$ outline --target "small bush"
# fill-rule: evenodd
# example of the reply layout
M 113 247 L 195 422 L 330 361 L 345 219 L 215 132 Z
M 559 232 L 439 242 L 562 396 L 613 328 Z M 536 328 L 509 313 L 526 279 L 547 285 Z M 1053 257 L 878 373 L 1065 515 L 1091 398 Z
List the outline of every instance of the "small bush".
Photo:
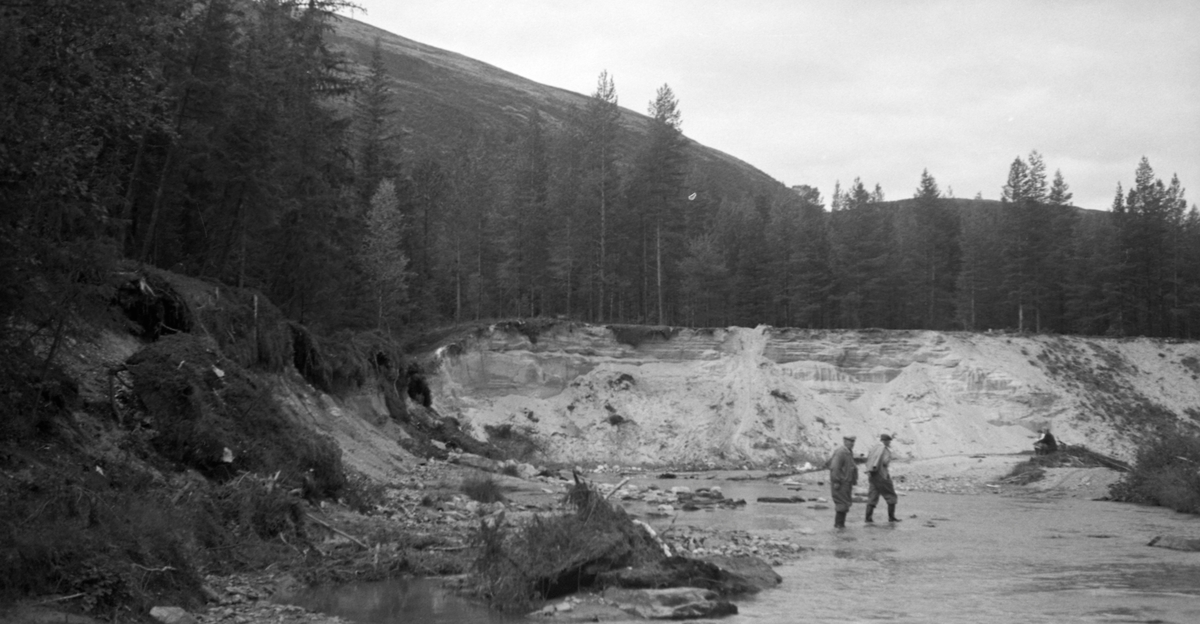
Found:
M 488 436 L 490 444 L 500 451 L 503 456 L 522 461 L 530 461 L 541 453 L 542 447 L 535 437 L 535 431 L 530 427 L 520 427 L 505 423 L 500 425 L 485 425 L 484 429 Z
M 483 503 L 488 503 L 501 502 L 505 500 L 501 486 L 493 479 L 489 476 L 477 476 L 465 479 L 462 484 L 461 491 L 471 499 Z
M 1193 435 L 1169 434 L 1140 448 L 1133 469 L 1121 480 L 1111 486 L 1110 492 L 1113 499 L 1168 507 L 1181 512 L 1200 513 L 1200 437 Z
M 346 485 L 342 491 L 342 500 L 350 508 L 361 513 L 367 513 L 374 510 L 378 507 L 387 503 L 386 485 L 373 481 L 361 473 L 353 472 L 346 478 Z

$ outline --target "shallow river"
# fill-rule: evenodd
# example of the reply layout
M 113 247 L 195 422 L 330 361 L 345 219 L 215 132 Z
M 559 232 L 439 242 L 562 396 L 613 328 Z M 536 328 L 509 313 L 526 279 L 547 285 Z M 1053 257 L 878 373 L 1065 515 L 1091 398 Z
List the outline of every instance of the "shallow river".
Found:
M 1166 622 L 1182 624 L 1200 623 L 1200 554 L 1146 546 L 1155 535 L 1200 536 L 1200 518 L 1157 508 L 1072 499 L 1040 499 L 990 495 L 960 495 L 902 492 L 898 514 L 903 522 L 890 526 L 878 509 L 874 527 L 862 524 L 863 504 L 854 505 L 845 531 L 832 530 L 832 509 L 812 509 L 813 505 L 754 503 L 756 497 L 792 494 L 775 485 L 750 482 L 720 482 L 726 496 L 751 501 L 741 510 L 681 513 L 675 523 L 753 530 L 769 538 L 789 537 L 810 549 L 800 559 L 775 568 L 784 579 L 780 587 L 737 601 L 740 614 L 719 620 L 724 623 L 875 622 L 902 623 L 961 622 L 985 623 Z M 391 581 L 312 592 L 292 602 L 366 624 L 471 624 L 553 620 L 504 617 L 450 595 L 431 581 Z M 806 498 L 828 494 L 810 486 L 799 493 Z M 678 482 L 694 488 L 713 482 Z

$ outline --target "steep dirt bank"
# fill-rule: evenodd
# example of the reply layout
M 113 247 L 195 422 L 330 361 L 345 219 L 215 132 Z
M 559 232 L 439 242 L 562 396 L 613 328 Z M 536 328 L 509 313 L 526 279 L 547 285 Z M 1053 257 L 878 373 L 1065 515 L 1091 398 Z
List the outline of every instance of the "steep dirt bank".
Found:
M 572 463 L 697 466 L 790 465 L 823 459 L 844 433 L 870 440 L 886 430 L 896 436 L 899 455 L 915 459 L 952 455 L 1015 453 L 1028 450 L 1038 428 L 1048 425 L 1061 440 L 1127 459 L 1138 441 L 1178 427 L 1195 429 L 1200 422 L 1200 342 L 915 331 L 816 331 L 765 327 L 709 329 L 607 327 L 565 323 L 502 323 L 446 340 L 422 357 L 432 382 L 434 408 L 458 419 L 484 440 L 497 431 L 520 430 L 534 437 L 547 460 Z

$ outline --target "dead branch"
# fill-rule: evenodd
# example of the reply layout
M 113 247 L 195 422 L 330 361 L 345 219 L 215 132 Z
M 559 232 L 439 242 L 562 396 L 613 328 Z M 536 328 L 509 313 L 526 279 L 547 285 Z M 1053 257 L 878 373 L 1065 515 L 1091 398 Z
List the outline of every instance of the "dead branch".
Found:
M 321 520 L 310 514 L 306 513 L 305 515 L 311 520 L 324 527 L 350 540 L 359 545 L 363 548 L 369 550 L 370 546 L 357 538 L 334 527 L 326 522 Z

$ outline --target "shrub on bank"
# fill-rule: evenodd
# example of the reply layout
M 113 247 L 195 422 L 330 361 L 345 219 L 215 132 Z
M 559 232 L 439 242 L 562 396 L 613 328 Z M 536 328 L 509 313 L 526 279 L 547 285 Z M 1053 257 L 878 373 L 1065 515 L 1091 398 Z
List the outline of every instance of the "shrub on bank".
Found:
M 1168 435 L 1139 448 L 1134 468 L 1119 481 L 1111 486 L 1110 493 L 1114 500 L 1147 504 L 1167 507 L 1183 512 L 1200 514 L 1200 437 L 1193 435 Z
M 475 586 L 496 609 L 507 611 L 525 611 L 538 601 L 575 592 L 594 583 L 599 572 L 657 561 L 665 557 L 659 545 L 619 507 L 613 506 L 590 484 L 579 482 L 568 493 L 566 499 L 574 511 L 555 516 L 535 516 L 520 526 L 510 526 L 503 519 L 484 519 L 472 538 L 480 553 L 472 567 Z

